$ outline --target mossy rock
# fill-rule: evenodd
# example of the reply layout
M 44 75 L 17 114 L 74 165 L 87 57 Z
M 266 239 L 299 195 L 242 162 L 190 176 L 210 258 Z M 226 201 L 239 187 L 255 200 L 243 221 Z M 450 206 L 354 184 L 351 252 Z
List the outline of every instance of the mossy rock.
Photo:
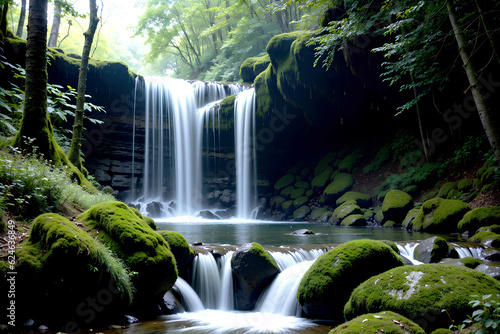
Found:
M 294 205 L 294 201 L 290 200 L 287 201 L 286 201 L 282 204 L 282 208 L 283 212 L 287 214 L 287 215 L 291 215 L 295 209 Z
M 494 225 L 488 226 L 484 226 L 478 229 L 476 233 L 483 232 L 493 232 L 499 234 L 500 234 L 500 225 L 496 224 Z
M 498 263 L 481 263 L 483 264 L 479 264 L 475 269 L 474 267 L 475 270 L 485 274 L 497 280 L 500 280 L 500 264 Z
M 458 223 L 458 228 L 460 232 L 469 231 L 469 235 L 473 235 L 480 227 L 493 225 L 500 224 L 500 206 L 493 207 L 482 207 L 474 209 L 466 213 Z
M 413 198 L 405 192 L 397 190 L 390 190 L 385 197 L 382 206 L 382 210 L 385 220 L 392 220 L 398 223 L 401 223 L 407 214 L 409 210 L 413 208 L 414 205 Z
M 384 216 L 382 210 L 379 210 L 375 212 L 374 218 L 375 222 L 379 223 L 377 224 L 381 224 L 385 221 Z
M 467 192 L 471 190 L 472 190 L 474 181 L 471 179 L 466 178 L 461 180 L 458 183 L 458 190 L 462 192 Z
M 471 269 L 475 269 L 478 266 L 484 262 L 480 260 L 472 257 L 463 257 L 465 258 L 458 259 L 454 259 L 448 258 L 444 259 L 439 263 L 446 264 L 451 264 L 455 265 L 464 266 Z
M 311 197 L 314 193 L 315 192 L 311 189 L 307 190 L 305 194 L 307 197 Z
M 330 163 L 336 159 L 336 154 L 333 152 L 331 152 L 329 153 L 319 161 L 315 168 L 314 172 L 314 176 L 316 176 L 318 175 L 326 169 L 330 164 Z
M 312 189 L 317 193 L 321 192 L 325 187 L 330 179 L 330 175 L 331 176 L 333 172 L 333 168 L 331 167 L 327 167 L 326 169 L 316 176 L 315 176 L 311 182 Z
M 295 182 L 295 176 L 291 174 L 286 174 L 277 181 L 274 185 L 274 189 L 279 192 L 285 188 L 291 185 Z
M 389 189 L 385 190 L 378 192 L 378 195 L 376 191 L 375 195 L 377 199 L 377 201 L 383 202 L 383 201 L 388 193 L 393 189 Z
M 350 191 L 349 191 L 344 194 L 338 199 L 337 198 L 336 204 L 339 206 L 343 204 L 345 202 L 350 200 L 354 200 L 359 207 L 364 208 L 368 208 L 372 205 L 372 200 L 370 196 L 368 195 L 362 194 L 358 192 Z
M 457 222 L 470 210 L 470 206 L 462 201 L 456 200 L 449 200 L 440 198 L 436 198 L 424 202 L 413 222 L 413 230 L 418 231 L 424 231 L 432 233 L 451 233 L 458 232 Z
M 394 228 L 398 226 L 398 223 L 395 222 L 391 220 L 387 221 L 383 224 L 383 227 L 388 228 Z
M 323 192 L 325 199 L 328 203 L 335 203 L 337 199 L 349 191 L 354 185 L 354 181 L 353 177 L 349 174 L 343 173 L 339 173 L 341 174 L 336 175 L 334 179 Z
M 120 259 L 105 246 L 77 227 L 74 223 L 63 217 L 56 214 L 51 213 L 41 215 L 34 220 L 30 232 L 29 238 L 24 241 L 16 252 L 18 260 L 16 282 L 19 299 L 16 304 L 20 322 L 25 317 L 32 318 L 46 324 L 53 324 L 64 325 L 71 320 L 71 325 L 84 324 L 89 318 L 78 311 L 80 304 L 85 302 L 91 296 L 97 296 L 106 302 L 99 305 L 101 312 L 95 314 L 95 318 L 89 321 L 107 321 L 111 318 L 122 314 L 132 301 L 134 289 L 132 285 L 128 271 Z M 144 228 L 150 230 L 149 226 L 145 225 Z
M 259 297 L 264 290 L 279 272 L 278 266 L 272 256 L 259 244 L 254 242 L 245 244 L 238 248 L 233 255 L 231 259 L 231 264 L 234 280 L 234 293 L 235 309 L 247 311 L 253 310 Z
M 394 252 L 395 251 L 398 254 L 400 254 L 400 251 L 398 247 L 393 241 L 387 240 L 379 240 L 382 242 L 387 245 L 392 248 Z
M 467 240 L 468 242 L 472 242 L 481 243 L 488 246 L 496 247 L 500 247 L 500 234 L 499 234 L 492 232 L 479 232 Z
M 292 193 L 295 189 L 295 187 L 293 186 L 288 186 L 281 191 L 280 195 L 285 198 L 290 198 Z
M 458 182 L 449 182 L 447 183 L 446 183 L 441 187 L 437 197 L 444 198 L 448 198 L 448 195 L 450 191 L 454 190 L 458 190 Z
M 424 328 L 427 332 L 447 326 L 450 318 L 461 324 L 474 310 L 469 302 L 473 299 L 472 295 L 482 296 L 489 294 L 495 295 L 500 294 L 500 283 L 484 274 L 471 269 L 454 265 L 436 264 L 424 264 L 417 266 L 407 266 L 391 269 L 381 274 L 370 278 L 356 287 L 345 306 L 344 313 L 346 319 L 352 319 L 360 315 L 384 309 L 393 311 L 407 317 Z
M 363 214 L 366 220 L 369 220 L 374 218 L 374 211 L 371 209 L 367 209 Z
M 294 220 L 298 221 L 302 221 L 311 211 L 311 210 L 308 206 L 304 205 L 294 211 L 293 216 L 294 216 Z
M 343 226 L 353 226 L 351 227 L 360 226 L 366 226 L 367 224 L 366 218 L 361 214 L 353 214 L 355 215 L 350 215 L 342 220 L 340 225 Z
M 320 256 L 307 271 L 300 282 L 297 293 L 297 299 L 303 310 L 307 316 L 319 319 L 343 320 L 343 306 L 356 286 L 370 277 L 395 267 L 403 265 L 403 261 L 390 247 L 379 241 L 369 240 L 354 240 L 342 244 Z
M 254 82 L 255 78 L 261 73 L 269 66 L 270 62 L 269 56 L 267 54 L 260 57 L 252 57 L 248 58 L 244 61 L 240 67 L 239 75 L 243 82 Z
M 351 153 L 342 160 L 338 167 L 341 173 L 342 172 L 351 173 L 353 172 L 357 162 L 358 154 L 354 153 Z
M 297 188 L 293 190 L 290 196 L 290 198 L 294 200 L 304 195 L 306 190 L 303 188 Z
M 403 334 L 425 334 L 425 331 L 419 326 L 407 318 L 390 311 L 383 311 L 381 312 L 362 315 L 338 326 L 329 332 L 329 334 L 349 334 L 372 333 Z
M 496 166 L 492 166 L 487 168 L 483 171 L 483 172 L 480 177 L 481 183 L 481 185 L 491 184 L 491 183 L 495 182 L 498 174 L 498 169 L 500 168 Z
M 313 210 L 312 211 L 310 215 L 310 219 L 313 221 L 316 221 L 322 218 L 328 211 L 328 209 L 323 207 L 320 207 Z
M 281 208 L 282 203 L 286 201 L 282 196 L 275 196 L 271 201 L 271 203 L 270 203 L 272 207 L 278 210 Z
M 440 328 L 435 330 L 430 334 L 444 334 L 455 333 L 452 330 L 445 328 Z
M 297 181 L 294 186 L 297 188 L 302 188 L 306 190 L 310 189 L 310 186 L 308 182 L 301 180 L 299 181 Z
M 148 225 L 149 226 L 150 226 L 152 230 L 156 231 L 158 228 L 156 224 L 156 223 L 153 218 L 145 216 L 143 217 L 145 221 Z
M 131 271 L 137 273 L 133 278 L 133 283 L 137 291 L 136 297 L 134 301 L 134 309 L 140 313 L 148 311 L 162 300 L 163 295 L 174 285 L 178 275 L 175 259 L 167 243 L 163 237 L 148 226 L 143 217 L 137 214 L 122 202 L 103 202 L 92 207 L 76 218 L 86 226 L 98 231 L 97 237 L 116 254 L 121 258 Z
M 414 208 L 416 209 L 411 209 L 403 220 L 402 225 L 403 229 L 407 230 L 411 230 L 413 227 L 413 221 L 417 215 L 419 211 L 419 209 Z
M 332 216 L 329 220 L 329 223 L 336 225 L 338 225 L 347 217 L 351 215 L 358 215 L 362 214 L 361 208 L 354 203 L 356 202 L 347 202 L 335 209 L 333 213 L 332 212 Z
M 177 232 L 173 231 L 162 230 L 158 232 L 167 242 L 169 244 L 171 252 L 172 252 L 175 258 L 177 266 L 179 272 L 185 272 L 193 260 L 195 255 L 194 250 L 190 246 L 184 236 Z
M 442 259 L 447 257 L 450 252 L 450 245 L 441 237 L 432 237 L 420 242 L 414 251 L 414 258 L 419 261 L 427 264 L 430 263 L 438 263 Z
M 307 196 L 303 196 L 294 200 L 294 208 L 297 209 L 304 205 L 305 204 L 309 201 L 309 198 Z
M 364 174 L 368 174 L 374 171 L 376 171 L 380 169 L 382 165 L 390 160 L 392 152 L 390 145 L 384 145 L 378 152 L 373 162 L 366 166 L 363 170 Z
M 494 184 L 487 184 L 483 186 L 480 191 L 481 194 L 485 194 L 493 190 L 494 186 Z

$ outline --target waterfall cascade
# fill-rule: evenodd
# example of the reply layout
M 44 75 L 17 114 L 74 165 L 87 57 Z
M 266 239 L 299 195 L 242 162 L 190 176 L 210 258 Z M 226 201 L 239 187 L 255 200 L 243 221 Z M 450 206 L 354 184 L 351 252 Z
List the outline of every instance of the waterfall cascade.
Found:
M 207 148 L 205 157 L 213 156 L 216 164 L 216 157 L 221 150 L 221 136 L 220 129 L 221 119 L 220 110 L 216 107 L 225 97 L 243 92 L 246 87 L 236 84 L 225 85 L 213 82 L 188 81 L 161 77 L 144 77 L 144 97 L 145 101 L 144 124 L 145 128 L 143 181 L 141 186 L 136 185 L 136 175 L 132 175 L 132 183 L 131 190 L 134 202 L 141 204 L 143 213 L 147 204 L 153 202 L 163 203 L 163 217 L 195 215 L 203 208 L 202 188 L 203 147 Z M 255 208 L 256 202 L 253 198 L 256 194 L 255 190 L 250 189 L 255 181 L 255 154 L 249 153 L 254 146 L 250 144 L 255 128 L 253 119 L 255 111 L 255 96 L 252 88 L 236 98 L 235 107 L 235 133 L 238 138 L 235 143 L 237 171 L 237 190 L 238 216 L 242 218 L 250 218 L 251 210 Z M 136 114 L 134 108 L 134 131 L 132 163 L 136 164 L 135 152 L 139 144 L 135 137 Z

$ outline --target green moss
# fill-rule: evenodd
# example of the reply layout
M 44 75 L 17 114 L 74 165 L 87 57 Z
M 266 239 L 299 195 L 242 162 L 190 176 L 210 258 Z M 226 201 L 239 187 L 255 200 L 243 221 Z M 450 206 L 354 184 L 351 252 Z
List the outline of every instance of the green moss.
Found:
M 367 209 L 363 214 L 366 220 L 372 219 L 374 216 L 374 211 L 371 209 Z
M 386 221 L 383 225 L 383 227 L 388 228 L 393 228 L 399 225 L 395 222 L 391 220 L 388 221 Z
M 292 200 L 293 198 L 294 200 L 304 195 L 306 190 L 303 188 L 297 188 L 293 190 L 290 196 Z
M 291 215 L 295 209 L 294 205 L 294 201 L 290 200 L 283 202 L 282 207 L 283 212 L 287 214 L 287 215 Z
M 282 96 L 277 87 L 277 80 L 275 71 L 270 63 L 266 70 L 258 75 L 255 80 L 254 83 L 256 94 L 257 115 L 260 116 L 267 114 L 271 114 L 274 108 L 280 109 L 285 103 Z
M 351 215 L 358 215 L 362 214 L 361 208 L 353 201 L 351 202 L 346 202 L 337 208 L 333 211 L 332 216 L 329 220 L 330 223 L 335 225 L 339 225 L 345 218 Z
M 167 242 L 169 244 L 171 252 L 172 252 L 175 258 L 177 266 L 179 270 L 186 269 L 186 266 L 190 264 L 193 259 L 195 254 L 193 250 L 187 241 L 184 236 L 179 233 L 174 231 L 169 231 L 163 230 L 158 232 Z
M 18 262 L 16 269 L 18 273 L 18 287 L 23 293 L 19 294 L 21 299 L 29 296 L 29 300 L 19 300 L 20 307 L 30 308 L 25 315 L 46 317 L 43 321 L 69 321 L 74 317 L 79 318 L 81 314 L 75 314 L 78 304 L 84 301 L 88 296 L 96 296 L 102 289 L 107 289 L 113 297 L 109 306 L 98 316 L 100 320 L 117 312 L 124 311 L 132 300 L 134 291 L 126 268 L 118 258 L 106 247 L 78 228 L 74 223 L 63 217 L 56 214 L 44 214 L 34 219 L 30 232 L 29 238 L 22 243 L 16 254 Z M 116 292 L 108 290 L 111 284 L 116 284 Z
M 146 217 L 148 216 L 142 218 L 144 219 L 144 220 L 148 225 L 149 226 L 155 231 L 157 230 L 157 226 L 154 220 L 150 217 Z
M 311 183 L 312 187 L 315 192 L 319 192 L 323 190 L 327 184 L 327 183 L 330 179 L 330 175 L 331 176 L 333 172 L 333 168 L 331 167 L 327 167 L 326 169 L 321 172 L 321 173 L 314 177 Z
M 296 199 L 295 199 L 293 203 L 295 208 L 297 209 L 301 207 L 309 201 L 309 198 L 306 196 L 302 196 Z
M 255 80 L 256 76 L 263 72 L 270 64 L 270 59 L 267 54 L 260 57 L 251 57 L 246 59 L 241 66 L 239 74 L 240 78 L 245 82 L 252 82 Z
M 323 207 L 320 207 L 313 210 L 312 211 L 310 215 L 311 220 L 315 221 L 321 219 L 328 211 L 329 210 Z
M 339 165 L 339 169 L 341 172 L 352 173 L 354 169 L 356 166 L 356 164 L 358 156 L 356 153 L 351 153 L 343 159 Z
M 278 210 L 281 208 L 282 203 L 284 203 L 286 199 L 281 196 L 277 196 L 272 199 L 271 204 L 272 207 Z
M 466 213 L 463 217 L 458 223 L 458 229 L 462 232 L 469 231 L 469 235 L 475 234 L 478 229 L 483 226 L 487 226 L 496 224 L 500 224 L 500 206 L 496 206 L 494 207 L 482 207 L 474 209 Z
M 286 174 L 277 181 L 274 185 L 274 189 L 277 191 L 279 191 L 287 187 L 292 185 L 295 180 L 295 176 L 292 174 Z
M 390 145 L 386 145 L 381 148 L 378 152 L 375 158 L 375 160 L 364 168 L 364 174 L 367 174 L 380 169 L 382 165 L 390 160 L 392 152 L 391 149 Z
M 281 196 L 286 198 L 290 198 L 290 197 L 292 193 L 295 189 L 295 187 L 291 186 L 289 186 L 285 188 L 280 192 Z
M 349 334 L 372 333 L 401 334 L 425 334 L 425 331 L 419 326 L 407 318 L 390 311 L 381 312 L 362 315 L 350 321 L 340 325 L 333 329 L 329 334 Z
M 328 186 L 323 193 L 327 202 L 336 202 L 336 200 L 351 189 L 354 185 L 354 180 L 350 174 L 342 173 L 336 175 L 333 181 Z
M 430 334 L 444 334 L 455 333 L 452 330 L 444 328 L 440 328 L 435 330 Z
M 259 243 L 253 242 L 251 243 L 252 247 L 248 250 L 249 253 L 258 257 L 265 260 L 265 262 L 269 264 L 269 266 L 275 267 L 275 268 L 279 270 L 279 268 L 274 259 Z
M 476 233 L 483 232 L 487 231 L 496 233 L 500 234 L 500 225 L 496 224 L 489 226 L 484 226 L 478 229 Z
M 447 182 L 449 183 L 445 183 L 441 188 L 437 196 L 437 197 L 444 198 L 446 199 L 450 191 L 459 189 L 458 188 L 458 182 Z
M 500 247 L 500 234 L 499 234 L 492 232 L 480 232 L 475 234 L 475 235 L 468 239 L 468 242 L 476 242 L 484 244 L 489 246 L 496 247 Z
M 433 233 L 437 233 L 441 232 L 448 233 L 458 232 L 457 222 L 470 210 L 470 206 L 467 204 L 458 200 L 449 200 L 440 198 L 436 198 L 424 202 L 413 222 L 413 229 L 420 232 L 421 230 Z
M 314 171 L 314 175 L 316 176 L 322 172 L 329 166 L 331 162 L 335 160 L 337 155 L 336 154 L 335 152 L 330 152 L 324 157 L 320 160 L 316 166 Z
M 403 265 L 403 261 L 390 247 L 379 241 L 367 240 L 354 240 L 342 244 L 322 255 L 318 258 L 304 275 L 299 285 L 297 293 L 297 299 L 305 312 L 309 317 L 343 320 L 342 310 L 343 305 L 348 299 L 351 292 L 358 285 L 370 277 L 394 267 Z
M 307 190 L 305 194 L 307 197 L 311 197 L 314 193 L 315 192 L 311 189 Z
M 441 323 L 449 323 L 450 318 L 460 324 L 468 315 L 472 314 L 473 308 L 469 303 L 472 299 L 471 295 L 483 296 L 489 294 L 496 295 L 500 293 L 500 287 L 498 282 L 484 274 L 468 268 L 453 265 L 435 264 L 425 264 L 423 265 L 398 267 L 372 277 L 362 283 L 354 290 L 344 308 L 344 314 L 347 319 L 352 319 L 360 315 L 381 310 L 389 310 L 407 317 L 415 322 L 426 321 L 428 332 L 440 327 Z
M 341 222 L 341 226 L 366 226 L 367 224 L 365 217 L 361 214 L 353 214 L 355 215 L 350 215 L 342 220 Z
M 136 215 L 128 206 L 120 202 L 105 202 L 93 206 L 87 211 L 76 218 L 85 225 L 99 231 L 98 239 L 102 241 L 114 252 L 120 257 L 131 270 L 138 273 L 134 278 L 134 284 L 137 290 L 137 306 L 150 305 L 162 298 L 165 293 L 172 287 L 177 278 L 177 270 L 174 257 L 164 238 L 150 228 L 145 221 Z
M 393 241 L 387 240 L 379 240 L 382 242 L 387 245 L 392 248 L 394 252 L 395 251 L 398 254 L 400 254 L 400 251 L 398 247 Z
M 308 190 L 310 187 L 309 183 L 305 181 L 300 180 L 302 181 L 297 181 L 294 186 L 297 188 L 302 188 L 306 190 Z
M 304 220 L 304 219 L 311 211 L 311 209 L 307 206 L 304 205 L 294 211 L 293 216 L 294 216 L 294 220 L 299 221 Z
M 403 220 L 407 213 L 414 205 L 412 197 L 406 193 L 402 191 L 396 190 L 390 190 L 385 197 L 382 206 L 382 210 L 385 219 L 392 220 L 399 222 Z
M 441 263 L 448 264 L 452 264 L 464 266 L 468 268 L 473 269 L 475 268 L 479 265 L 483 263 L 484 262 L 480 260 L 472 257 L 463 257 L 465 258 L 457 259 L 445 259 L 440 262 Z
M 458 190 L 462 192 L 464 192 L 472 190 L 474 181 L 472 179 L 468 179 L 467 178 L 463 179 L 458 182 Z
M 445 239 L 441 237 L 432 237 L 420 242 L 418 246 L 414 249 L 414 258 L 419 261 L 425 263 L 438 263 L 441 259 L 446 258 L 449 250 L 449 246 Z
M 493 190 L 494 186 L 494 184 L 487 184 L 483 186 L 480 191 L 481 194 L 485 194 Z
M 337 205 L 341 205 L 347 201 L 354 200 L 358 206 L 362 208 L 366 208 L 370 207 L 372 203 L 372 198 L 368 195 L 362 194 L 358 192 L 349 191 L 342 195 L 336 202 Z
M 234 105 L 236 98 L 237 95 L 231 95 L 231 96 L 224 98 L 221 103 L 220 108 L 220 112 L 221 114 L 219 128 L 222 130 L 229 130 L 233 129 L 234 125 Z
M 408 230 L 414 229 L 413 228 L 413 221 L 419 212 L 419 209 L 418 209 L 414 208 L 416 209 L 411 209 L 407 214 L 402 223 L 403 229 Z

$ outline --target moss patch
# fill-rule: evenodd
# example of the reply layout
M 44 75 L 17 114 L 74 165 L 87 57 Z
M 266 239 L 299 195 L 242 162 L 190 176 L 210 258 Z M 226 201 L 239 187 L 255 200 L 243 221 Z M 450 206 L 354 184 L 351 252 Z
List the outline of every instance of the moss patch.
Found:
M 174 256 L 176 261 L 177 266 L 179 270 L 187 269 L 186 267 L 190 264 L 193 259 L 195 254 L 193 250 L 187 241 L 184 236 L 179 233 L 174 231 L 169 231 L 163 230 L 158 232 L 167 242 L 170 247 L 170 249 Z
M 323 192 L 326 201 L 335 203 L 337 199 L 350 190 L 354 185 L 354 180 L 350 174 L 342 173 L 336 175 L 334 179 Z
M 263 72 L 269 66 L 270 62 L 269 55 L 265 55 L 260 57 L 251 57 L 246 59 L 241 66 L 239 74 L 240 78 L 245 82 L 252 82 L 255 80 L 256 76 Z
M 335 225 L 339 225 L 345 218 L 351 215 L 357 215 L 362 214 L 361 208 L 357 205 L 356 205 L 354 201 L 348 201 L 350 202 L 346 202 L 342 205 L 335 209 L 329 221 L 331 223 Z
M 304 220 L 305 217 L 310 213 L 311 209 L 307 206 L 303 205 L 305 206 L 302 206 L 293 212 L 294 220 L 299 221 Z
M 372 200 L 370 196 L 368 195 L 362 194 L 358 192 L 350 191 L 341 196 L 336 202 L 337 205 L 341 205 L 347 201 L 354 200 L 359 207 L 364 208 L 368 208 L 372 205 Z
M 457 222 L 470 210 L 470 206 L 467 204 L 458 200 L 451 200 L 436 198 L 424 202 L 413 222 L 413 229 L 417 231 L 425 231 L 433 233 L 440 233 L 438 232 L 449 233 L 458 232 Z
M 367 224 L 367 222 L 364 216 L 365 215 L 359 214 L 353 214 L 355 215 L 351 215 L 343 219 L 341 223 L 341 226 L 366 226 Z
M 367 240 L 355 240 L 340 245 L 319 257 L 304 275 L 299 285 L 297 298 L 304 311 L 308 316 L 317 318 L 343 320 L 342 310 L 343 304 L 347 301 L 352 290 L 359 284 L 370 277 L 394 267 L 403 265 L 403 261 L 390 247 L 379 241 Z
M 285 188 L 291 185 L 292 185 L 295 180 L 295 176 L 291 174 L 286 174 L 277 181 L 274 185 L 274 189 L 279 192 L 280 191 Z
M 454 265 L 434 264 L 407 266 L 391 269 L 379 275 L 370 278 L 361 284 L 354 290 L 345 306 L 344 314 L 347 319 L 352 319 L 360 315 L 381 310 L 390 310 L 407 317 L 417 323 L 424 320 L 427 324 L 426 331 L 430 332 L 434 329 L 445 327 L 449 324 L 449 318 L 454 319 L 456 323 L 461 323 L 468 315 L 472 314 L 473 309 L 468 302 L 474 298 L 470 295 L 482 296 L 489 294 L 495 295 L 500 294 L 500 287 L 499 282 L 483 274 L 471 269 Z
M 495 207 L 483 207 L 474 209 L 466 213 L 463 217 L 458 223 L 458 229 L 462 232 L 469 231 L 469 235 L 473 235 L 480 227 L 492 225 L 496 224 L 500 224 L 500 205 Z
M 423 241 L 415 248 L 414 255 L 415 259 L 421 262 L 426 263 L 436 263 L 448 256 L 449 246 L 445 239 L 441 237 L 433 237 Z
M 328 333 L 331 334 L 349 334 L 372 333 L 403 334 L 425 334 L 425 331 L 419 326 L 407 318 L 390 311 L 381 312 L 362 315 L 348 322 L 338 326 Z
M 387 194 L 384 199 L 382 206 L 382 210 L 385 220 L 392 220 L 400 224 L 410 209 L 412 209 L 414 204 L 412 197 L 406 193 L 402 191 L 396 190 L 390 190 Z
M 312 188 L 315 192 L 319 192 L 323 190 L 327 184 L 333 172 L 333 168 L 331 167 L 327 167 L 326 169 L 321 172 L 321 173 L 314 177 L 311 183 Z

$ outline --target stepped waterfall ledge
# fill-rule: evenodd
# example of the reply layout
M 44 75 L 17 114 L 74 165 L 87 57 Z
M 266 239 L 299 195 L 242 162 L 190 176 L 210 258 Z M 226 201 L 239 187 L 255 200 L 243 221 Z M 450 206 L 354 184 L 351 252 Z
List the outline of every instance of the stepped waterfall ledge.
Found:
M 221 171 L 226 173 L 236 164 L 235 178 L 237 218 L 250 218 L 256 206 L 256 163 L 254 147 L 255 135 L 255 92 L 244 85 L 196 81 L 192 82 L 183 80 L 159 77 L 144 77 L 144 119 L 137 119 L 134 115 L 134 130 L 132 162 L 134 166 L 133 170 L 131 190 L 132 202 L 141 206 L 140 211 L 156 218 L 163 218 L 185 216 L 197 216 L 202 209 L 212 209 L 211 204 L 207 202 L 207 193 L 211 190 L 205 179 L 210 176 L 218 182 L 215 176 Z M 221 133 L 221 124 L 231 122 L 231 115 L 221 115 L 220 103 L 226 96 L 240 94 L 235 98 L 234 117 L 234 141 L 229 145 Z M 143 177 L 139 181 L 135 174 L 136 164 L 141 164 L 141 153 L 143 157 Z M 144 138 L 142 147 L 136 126 L 144 125 Z M 227 162 L 228 150 L 235 152 L 234 163 Z M 138 87 L 136 83 L 136 102 L 134 108 L 138 108 Z M 221 160 L 221 156 L 225 157 L 225 161 Z

